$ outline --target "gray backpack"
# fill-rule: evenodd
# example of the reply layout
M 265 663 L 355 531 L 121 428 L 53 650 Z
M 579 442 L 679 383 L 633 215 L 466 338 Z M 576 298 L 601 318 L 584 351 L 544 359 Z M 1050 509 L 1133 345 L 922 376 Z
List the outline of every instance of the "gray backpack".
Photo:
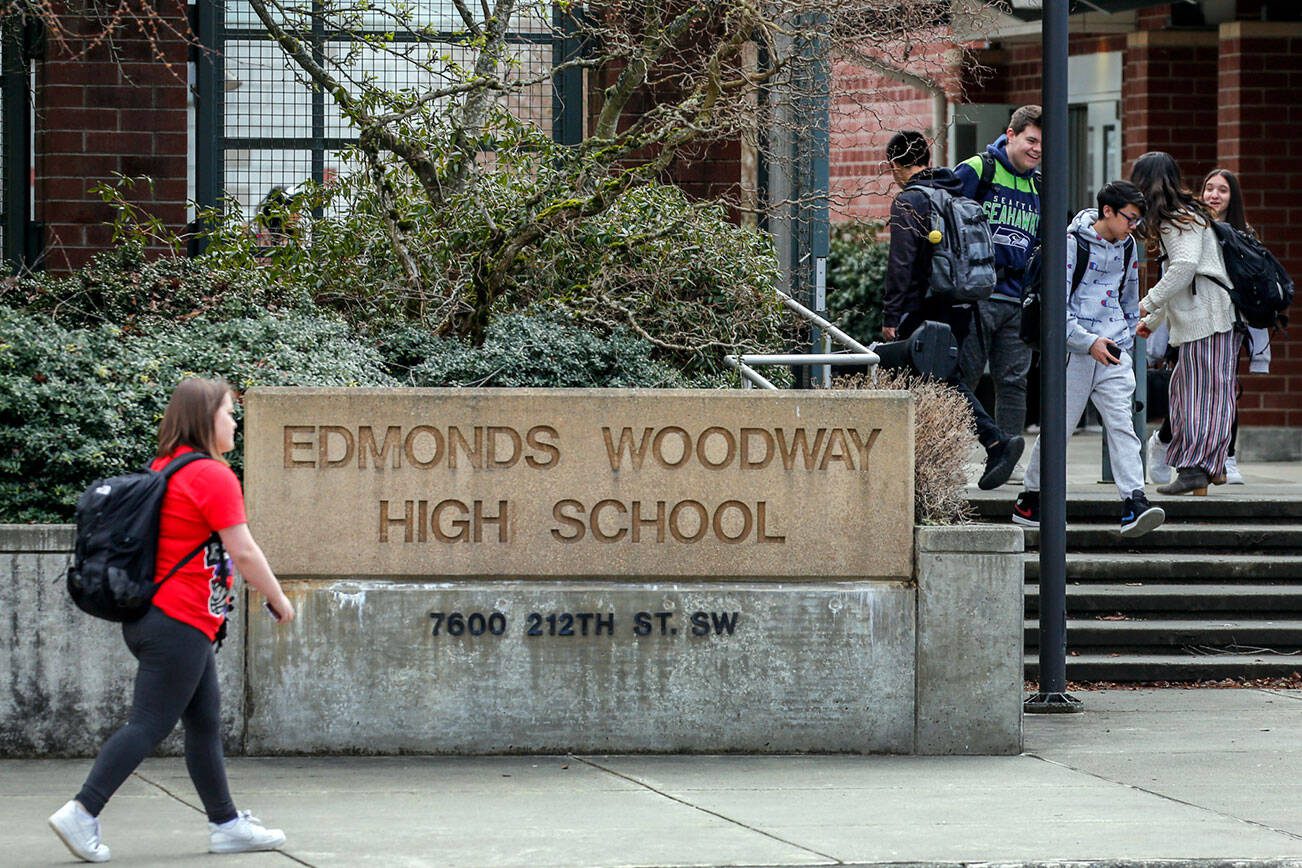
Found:
M 935 187 L 919 187 L 926 193 L 931 204 L 930 237 L 933 253 L 930 283 L 926 296 L 956 304 L 973 303 L 990 297 L 996 284 L 994 248 L 986 214 L 981 204 L 973 199 L 957 196 Z

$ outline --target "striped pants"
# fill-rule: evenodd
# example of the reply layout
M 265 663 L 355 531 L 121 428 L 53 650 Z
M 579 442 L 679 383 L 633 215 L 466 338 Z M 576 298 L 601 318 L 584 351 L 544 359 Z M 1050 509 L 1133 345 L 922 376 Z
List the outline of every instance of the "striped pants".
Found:
M 1167 463 L 1174 468 L 1200 467 L 1212 476 L 1223 471 L 1235 415 L 1235 375 L 1237 356 L 1242 337 L 1238 332 L 1231 330 L 1181 345 L 1178 362 L 1172 373 L 1170 384 L 1170 416 L 1173 436 L 1167 450 Z

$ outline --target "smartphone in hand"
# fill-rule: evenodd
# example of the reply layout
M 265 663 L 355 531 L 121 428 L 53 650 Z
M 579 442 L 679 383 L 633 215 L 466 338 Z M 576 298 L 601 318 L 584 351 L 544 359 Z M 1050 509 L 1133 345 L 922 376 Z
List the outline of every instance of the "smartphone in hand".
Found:
M 264 600 L 262 605 L 272 619 L 278 623 L 282 618 L 269 601 Z
M 1105 340 L 1105 345 L 1106 353 L 1110 359 L 1110 364 L 1120 364 L 1122 352 L 1119 346 L 1113 342 Z

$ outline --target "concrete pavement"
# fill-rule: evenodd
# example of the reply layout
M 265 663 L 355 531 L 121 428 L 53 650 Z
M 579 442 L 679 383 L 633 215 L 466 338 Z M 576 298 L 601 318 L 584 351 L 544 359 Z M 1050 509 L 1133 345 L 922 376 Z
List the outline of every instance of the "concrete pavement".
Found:
M 1257 499 L 1291 495 L 1296 496 L 1302 489 L 1302 461 L 1262 461 L 1247 459 L 1239 464 L 1246 484 L 1214 486 L 1209 491 L 1208 498 Z M 1068 495 L 1117 495 L 1112 483 L 1101 484 L 1103 434 L 1099 429 L 1081 429 L 1069 438 L 1067 445 L 1067 471 Z M 1025 433 L 1026 447 L 1018 466 L 1006 485 L 991 492 L 980 492 L 976 487 L 976 481 L 981 475 L 985 459 L 985 452 L 975 445 L 968 458 L 969 495 L 976 498 L 1013 498 L 1019 491 L 1036 433 Z M 1155 483 L 1146 483 L 1147 495 L 1155 502 L 1166 497 L 1155 493 Z
M 229 767 L 236 801 L 289 835 L 282 853 L 219 857 L 207 856 L 204 820 L 181 759 L 148 759 L 104 813 L 104 836 L 117 862 L 137 865 L 214 864 L 251 865 L 675 866 L 1005 863 L 1302 865 L 1302 690 L 1203 690 L 1085 692 L 1086 714 L 1026 718 L 1026 753 L 1017 757 L 752 756 L 300 757 L 233 759 Z M 0 865 L 69 865 L 68 855 L 43 820 L 78 787 L 89 760 L 0 761 Z

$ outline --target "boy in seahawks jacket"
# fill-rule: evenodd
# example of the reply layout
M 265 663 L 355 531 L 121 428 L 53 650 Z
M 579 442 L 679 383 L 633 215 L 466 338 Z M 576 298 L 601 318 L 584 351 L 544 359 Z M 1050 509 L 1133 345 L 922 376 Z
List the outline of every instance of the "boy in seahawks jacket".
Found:
M 1164 521 L 1164 511 L 1149 504 L 1145 496 L 1141 444 L 1133 426 L 1132 411 L 1135 388 L 1132 353 L 1135 330 L 1139 319 L 1138 270 L 1131 231 L 1142 223 L 1145 204 L 1143 194 L 1127 181 L 1114 181 L 1098 191 L 1098 208 L 1080 211 L 1069 226 L 1065 288 L 1068 294 L 1066 322 L 1067 340 L 1066 402 L 1067 430 L 1074 430 L 1089 400 L 1099 412 L 1106 434 L 1113 476 L 1122 500 L 1120 533 L 1135 538 L 1156 528 Z M 1039 527 L 1040 438 L 1036 438 L 1025 474 L 1024 488 L 1013 507 L 1012 522 L 1025 526 Z M 1088 251 L 1088 268 L 1076 268 L 1081 246 Z M 1049 291 L 1048 275 L 1044 291 Z

